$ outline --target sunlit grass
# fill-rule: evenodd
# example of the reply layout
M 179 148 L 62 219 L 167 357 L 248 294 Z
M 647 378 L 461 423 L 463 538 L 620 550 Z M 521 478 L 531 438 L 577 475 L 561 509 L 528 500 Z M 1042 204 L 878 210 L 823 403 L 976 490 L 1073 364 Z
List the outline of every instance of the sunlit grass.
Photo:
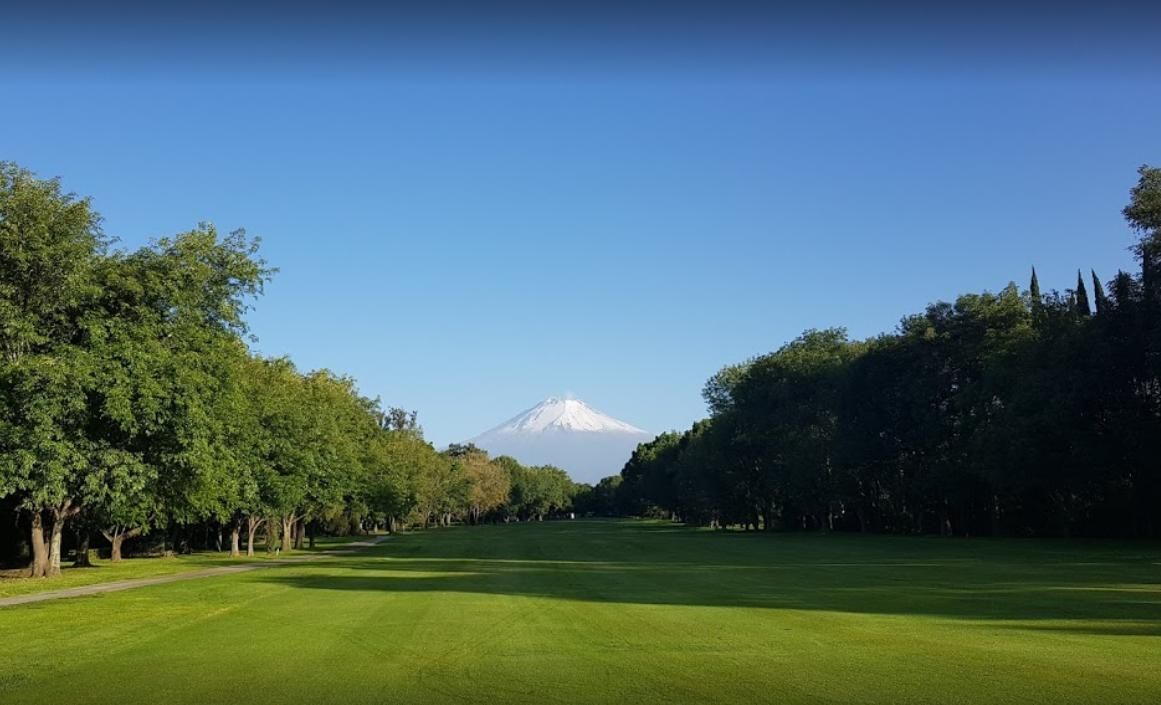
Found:
M 260 562 L 297 556 L 303 556 L 331 549 L 341 548 L 346 544 L 366 537 L 323 537 L 316 540 L 316 548 L 285 552 L 267 552 L 263 546 L 251 558 L 244 554 L 238 558 L 231 558 L 227 552 L 205 552 L 164 557 L 127 558 L 117 563 L 99 557 L 93 551 L 91 567 L 78 568 L 66 563 L 62 568 L 61 576 L 49 579 L 29 579 L 17 576 L 21 571 L 12 570 L 0 575 L 0 598 L 126 580 L 157 577 L 249 562 Z
M 850 536 L 721 534 L 656 523 L 578 521 L 448 529 L 404 535 L 360 553 L 234 575 L 0 610 L 0 631 L 22 637 L 0 641 L 0 701 L 6 703 L 441 703 L 446 702 L 571 703 L 1154 703 L 1161 700 L 1161 548 L 1154 544 L 923 539 Z

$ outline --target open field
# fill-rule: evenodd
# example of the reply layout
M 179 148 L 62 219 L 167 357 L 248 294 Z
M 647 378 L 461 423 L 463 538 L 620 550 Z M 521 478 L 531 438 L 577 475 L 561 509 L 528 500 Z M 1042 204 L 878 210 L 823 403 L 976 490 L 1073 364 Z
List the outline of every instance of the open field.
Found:
M 579 521 L 461 528 L 401 536 L 356 555 L 331 557 L 317 562 L 0 610 L 0 631 L 22 637 L 0 641 L 0 701 L 8 703 L 434 703 L 438 702 L 557 703 L 835 702 L 990 703 L 1000 702 L 1153 703 L 1161 699 L 1161 548 L 1155 544 L 918 539 L 890 537 L 720 534 L 657 523 Z

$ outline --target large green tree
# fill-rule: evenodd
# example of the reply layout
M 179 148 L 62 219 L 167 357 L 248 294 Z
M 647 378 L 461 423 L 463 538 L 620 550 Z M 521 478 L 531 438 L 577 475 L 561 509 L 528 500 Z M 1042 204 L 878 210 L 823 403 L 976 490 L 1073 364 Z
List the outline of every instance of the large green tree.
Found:
M 89 201 L 64 192 L 58 180 L 42 180 L 14 164 L 0 162 L 0 352 L 0 494 L 16 493 L 31 530 L 31 574 L 38 577 L 59 573 L 61 544 L 65 522 L 79 511 L 84 473 L 90 463 L 90 448 L 85 433 L 86 386 L 93 374 L 92 359 L 78 344 L 82 334 L 81 318 L 99 292 L 94 272 L 107 244 Z

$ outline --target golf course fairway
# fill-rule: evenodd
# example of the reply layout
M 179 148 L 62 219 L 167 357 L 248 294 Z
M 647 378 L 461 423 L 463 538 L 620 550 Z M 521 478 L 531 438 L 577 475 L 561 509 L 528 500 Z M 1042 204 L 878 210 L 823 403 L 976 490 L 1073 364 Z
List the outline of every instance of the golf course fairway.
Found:
M 399 535 L 355 553 L 247 572 L 0 609 L 0 702 L 69 704 L 216 703 L 659 703 L 1161 703 L 1161 548 L 1158 544 L 715 532 L 659 522 L 578 520 L 451 528 Z

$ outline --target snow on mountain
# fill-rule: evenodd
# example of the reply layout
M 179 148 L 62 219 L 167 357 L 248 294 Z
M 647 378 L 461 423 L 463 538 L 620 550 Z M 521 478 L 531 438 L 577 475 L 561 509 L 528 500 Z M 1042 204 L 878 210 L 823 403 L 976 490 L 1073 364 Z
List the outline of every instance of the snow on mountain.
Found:
M 597 411 L 580 400 L 551 397 L 469 441 L 494 456 L 509 455 L 528 465 L 554 465 L 565 469 L 575 481 L 593 484 L 603 477 L 619 473 L 639 442 L 653 439 L 653 434 Z
M 581 400 L 551 397 L 487 432 L 482 435 L 501 433 L 532 433 L 550 430 L 561 430 L 591 432 L 614 432 L 644 434 L 643 430 L 613 418 L 590 407 Z

